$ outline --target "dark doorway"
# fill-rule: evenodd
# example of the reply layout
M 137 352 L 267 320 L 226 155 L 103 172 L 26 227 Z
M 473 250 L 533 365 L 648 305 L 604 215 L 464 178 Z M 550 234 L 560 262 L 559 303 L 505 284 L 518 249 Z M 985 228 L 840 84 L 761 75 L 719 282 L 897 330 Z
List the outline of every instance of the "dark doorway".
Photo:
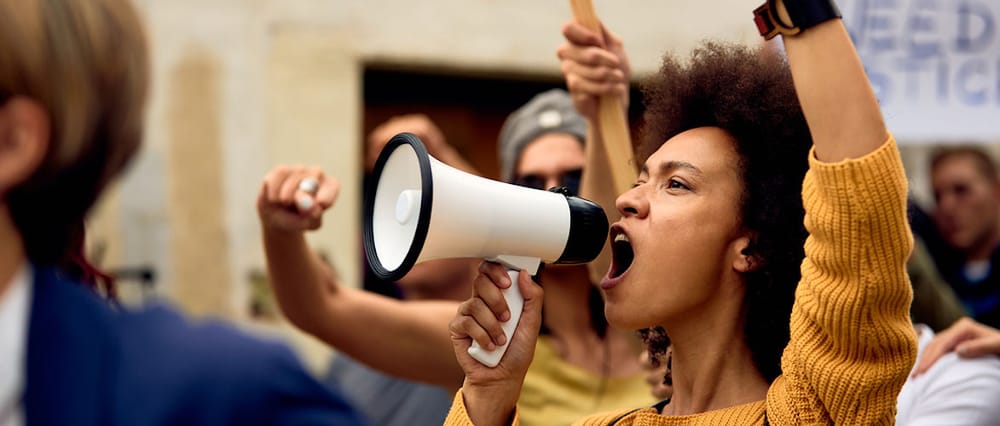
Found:
M 364 71 L 364 112 L 363 135 L 367 135 L 374 127 L 396 115 L 419 113 L 425 114 L 440 127 L 448 141 L 455 148 L 486 177 L 497 179 L 499 174 L 496 143 L 502 124 L 509 114 L 539 93 L 552 88 L 566 88 L 562 78 L 542 77 L 506 77 L 457 75 L 395 69 L 372 66 Z M 631 94 L 630 123 L 637 123 L 641 110 L 641 94 L 634 87 Z

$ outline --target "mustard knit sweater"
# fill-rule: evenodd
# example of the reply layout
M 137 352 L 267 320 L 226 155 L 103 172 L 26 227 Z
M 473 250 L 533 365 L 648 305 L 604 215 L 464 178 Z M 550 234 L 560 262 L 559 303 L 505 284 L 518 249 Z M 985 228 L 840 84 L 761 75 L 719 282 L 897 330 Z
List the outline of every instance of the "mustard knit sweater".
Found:
M 824 424 L 851 425 L 893 424 L 897 397 L 916 358 L 916 337 L 908 315 L 911 291 L 904 266 L 913 244 L 905 212 L 906 180 L 895 142 L 891 136 L 879 149 L 862 158 L 835 163 L 821 163 L 810 153 L 810 167 L 803 184 L 806 228 L 809 232 L 791 319 L 791 339 L 782 356 L 782 374 L 772 383 L 765 400 L 687 416 L 661 416 L 653 408 L 593 415 L 578 421 L 578 425 L 606 425 L 620 417 L 617 426 L 716 425 L 762 425 L 765 414 L 770 425 L 801 425 Z M 445 425 L 471 425 L 459 390 Z

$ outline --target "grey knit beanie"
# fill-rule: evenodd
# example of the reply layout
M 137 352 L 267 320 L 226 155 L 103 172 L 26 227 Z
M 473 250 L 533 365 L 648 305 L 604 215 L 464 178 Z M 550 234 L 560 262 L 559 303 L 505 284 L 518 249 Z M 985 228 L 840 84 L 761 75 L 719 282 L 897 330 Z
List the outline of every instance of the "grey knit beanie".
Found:
M 526 104 L 509 115 L 500 132 L 498 147 L 502 180 L 509 183 L 513 180 L 515 169 L 522 152 L 527 145 L 543 134 L 553 132 L 566 133 L 577 137 L 582 143 L 585 139 L 587 126 L 585 118 L 577 112 L 568 93 L 561 89 L 553 89 L 535 96 Z

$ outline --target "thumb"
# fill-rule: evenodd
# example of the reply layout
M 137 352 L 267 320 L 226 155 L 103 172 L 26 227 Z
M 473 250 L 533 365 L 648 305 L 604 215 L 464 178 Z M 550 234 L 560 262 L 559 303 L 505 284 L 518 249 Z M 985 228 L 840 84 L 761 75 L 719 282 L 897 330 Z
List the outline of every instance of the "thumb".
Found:
M 528 325 L 529 327 L 536 328 L 540 326 L 542 305 L 544 292 L 540 286 L 533 282 L 528 272 L 524 270 L 520 270 L 518 277 L 518 286 L 524 300 L 522 315 L 520 321 L 521 325 Z
M 613 33 L 609 31 L 605 25 L 601 22 L 601 37 L 605 48 L 610 50 L 613 49 L 620 49 L 623 44 L 620 38 Z

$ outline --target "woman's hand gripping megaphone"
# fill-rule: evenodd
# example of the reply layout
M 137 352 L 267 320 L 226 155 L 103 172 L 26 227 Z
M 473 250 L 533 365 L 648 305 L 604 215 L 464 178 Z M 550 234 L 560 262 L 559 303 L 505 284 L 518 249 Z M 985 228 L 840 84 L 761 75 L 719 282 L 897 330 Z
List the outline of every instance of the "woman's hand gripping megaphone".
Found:
M 323 212 L 334 204 L 340 191 L 340 183 L 334 178 L 328 177 L 317 167 L 293 166 L 277 166 L 266 175 L 258 195 L 257 206 L 261 222 L 265 228 L 292 232 L 299 232 L 318 229 L 321 225 Z
M 466 375 L 463 387 L 463 396 L 467 402 L 480 398 L 490 403 L 469 403 L 468 406 L 495 409 L 512 409 L 517 399 L 525 375 L 533 357 L 541 320 L 543 289 L 533 282 L 526 271 L 521 271 L 516 282 L 512 282 L 507 268 L 499 263 L 484 262 L 480 265 L 479 273 L 473 283 L 473 296 L 461 304 L 454 319 L 450 322 L 450 331 L 455 354 Z M 504 334 L 503 323 L 512 317 L 503 291 L 515 284 L 523 297 L 523 308 L 515 333 L 511 336 Z M 506 352 L 496 367 L 489 367 L 470 356 L 468 351 L 474 341 L 487 351 L 491 351 L 506 343 L 510 339 Z

